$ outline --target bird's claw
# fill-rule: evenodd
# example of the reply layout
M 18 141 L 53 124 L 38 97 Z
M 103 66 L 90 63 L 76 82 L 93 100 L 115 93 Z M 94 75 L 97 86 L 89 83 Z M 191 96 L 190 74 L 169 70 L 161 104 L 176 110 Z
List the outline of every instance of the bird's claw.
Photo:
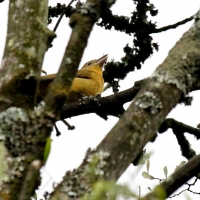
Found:
M 41 73 L 45 73 L 43 74 L 47 75 L 47 72 L 43 70 L 41 70 Z

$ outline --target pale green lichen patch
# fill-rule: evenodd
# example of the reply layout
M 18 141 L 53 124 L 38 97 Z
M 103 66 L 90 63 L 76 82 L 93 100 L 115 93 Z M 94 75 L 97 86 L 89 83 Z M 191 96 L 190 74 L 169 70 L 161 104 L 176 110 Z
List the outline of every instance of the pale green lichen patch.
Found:
M 181 91 L 185 94 L 186 94 L 188 86 L 189 87 L 191 87 L 190 83 L 192 83 L 191 78 L 192 78 L 190 74 L 188 74 L 185 76 L 182 74 L 181 69 L 177 68 L 179 67 L 174 66 L 174 70 L 177 69 L 177 71 L 176 73 L 169 71 L 156 71 L 152 74 L 151 78 L 156 78 L 156 80 L 162 83 L 165 83 L 174 85 Z M 179 72 L 180 70 L 180 74 Z
M 85 172 L 91 175 L 92 176 L 103 176 L 105 172 L 104 172 L 106 164 L 107 166 L 107 161 L 110 155 L 109 152 L 99 151 L 95 153 L 89 155 L 87 159 L 88 165 L 86 165 L 85 170 Z
M 69 57 L 66 58 L 66 63 L 71 64 L 72 63 L 72 59 Z
M 23 156 L 19 156 L 14 158 L 12 157 L 7 157 L 7 159 L 6 160 L 9 166 L 9 172 L 7 174 L 9 175 L 9 179 L 11 179 L 7 181 L 9 181 L 13 180 L 16 176 L 18 178 L 22 177 L 23 174 L 22 174 L 24 170 L 24 162 L 25 158 Z
M 51 115 L 44 112 L 45 107 L 43 102 L 39 106 L 32 111 L 28 111 L 24 109 L 15 107 L 11 107 L 6 110 L 0 114 L 0 139 L 5 145 L 8 152 L 8 156 L 4 159 L 7 165 L 6 170 L 6 175 L 0 183 L 0 189 L 4 190 L 5 185 L 15 181 L 19 182 L 22 177 L 27 169 L 27 165 L 31 160 L 35 158 L 38 151 L 37 146 L 40 147 L 40 145 L 46 141 L 46 137 L 41 135 L 41 131 L 45 126 L 50 129 L 53 125 L 53 120 Z M 37 169 L 42 165 L 35 160 L 34 165 Z M 25 159 L 25 155 L 26 157 L 28 152 L 29 157 Z
M 68 196 L 73 197 L 79 197 L 89 192 L 91 192 L 91 185 L 98 180 L 102 179 L 105 175 L 106 165 L 107 167 L 108 159 L 110 158 L 110 154 L 108 152 L 102 151 L 90 151 L 90 149 L 87 153 L 86 157 L 84 160 L 84 165 L 81 167 L 71 172 L 68 171 L 65 176 L 62 185 L 61 192 L 65 192 Z
M 7 171 L 3 177 L 3 179 L 0 183 L 0 190 L 4 189 L 5 185 L 5 183 L 9 183 L 13 181 L 16 178 L 22 178 L 24 169 L 24 164 L 25 158 L 23 156 L 13 157 L 15 158 L 8 156 L 5 160 L 7 164 L 8 168 L 7 166 Z
M 6 173 L 5 174 L 7 167 L 8 169 L 7 164 L 7 163 L 5 159 L 5 156 L 7 156 L 7 150 L 4 144 L 2 143 L 4 142 L 0 142 L 0 157 L 1 163 L 0 167 L 1 165 L 0 170 L 0 186 L 3 180 L 4 181 L 8 179 L 8 177 Z M 0 139 L 3 139 L 2 136 Z
M 148 91 L 144 92 L 146 93 L 141 94 L 139 99 L 135 102 L 135 106 L 136 105 L 142 109 L 149 111 L 151 114 L 155 114 L 159 112 L 162 108 L 162 103 L 160 99 L 152 92 Z
M 12 47 L 15 43 L 15 42 L 14 38 L 11 38 L 8 42 L 8 47 Z
M 33 45 L 32 47 L 26 48 L 25 50 L 28 57 L 32 58 L 36 58 L 37 56 L 36 49 Z
M 81 6 L 80 5 L 79 12 L 82 14 L 96 13 L 95 7 L 95 3 L 90 2 L 86 2 L 86 3 Z
M 24 67 L 25 69 L 25 65 L 23 64 L 19 64 L 19 68 L 23 69 Z
M 130 145 L 132 146 L 136 143 L 135 142 L 132 138 L 130 141 Z
M 84 176 L 83 170 L 77 169 L 75 170 L 71 171 L 73 172 L 68 171 L 65 176 L 62 185 L 61 192 L 66 194 L 71 197 L 78 197 L 84 195 L 85 193 L 90 191 L 91 189 L 88 183 L 87 178 L 88 177 Z
M 24 1 L 20 0 L 19 0 L 15 1 L 15 3 L 16 7 L 20 8 L 21 7 L 24 5 Z
M 38 137 L 38 139 L 34 136 L 39 135 L 40 135 L 41 131 L 41 130 L 44 126 L 48 127 L 52 127 L 53 122 L 52 121 L 50 116 L 48 120 L 44 118 L 44 105 L 41 104 L 33 111 L 28 112 L 24 109 L 15 107 L 11 107 L 9 108 L 5 111 L 0 114 L 0 135 L 1 135 L 5 136 L 5 140 L 4 138 L 5 143 L 9 150 L 13 155 L 18 155 L 16 156 L 22 155 L 26 152 L 31 151 L 32 145 L 38 142 L 40 142 Z
M 6 74 L 0 78 L 0 88 L 5 84 L 12 80 L 13 77 L 12 73 L 8 73 Z
M 28 79 L 35 76 L 35 74 L 33 70 L 31 69 L 29 73 L 29 74 L 26 75 L 25 79 Z
M 96 20 L 98 20 L 100 16 L 99 14 L 99 10 L 97 10 L 97 5 L 95 5 L 99 2 L 96 3 L 92 2 L 88 2 L 87 0 L 87 2 L 80 6 L 77 10 L 77 11 L 83 15 L 94 15 L 92 16 L 96 18 Z

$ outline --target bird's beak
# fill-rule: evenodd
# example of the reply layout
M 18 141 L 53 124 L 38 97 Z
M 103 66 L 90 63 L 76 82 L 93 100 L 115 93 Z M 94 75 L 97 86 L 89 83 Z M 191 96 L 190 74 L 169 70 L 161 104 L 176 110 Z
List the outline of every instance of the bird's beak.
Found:
M 105 55 L 96 60 L 96 64 L 102 65 L 103 67 L 103 64 L 107 61 L 108 55 L 108 54 Z

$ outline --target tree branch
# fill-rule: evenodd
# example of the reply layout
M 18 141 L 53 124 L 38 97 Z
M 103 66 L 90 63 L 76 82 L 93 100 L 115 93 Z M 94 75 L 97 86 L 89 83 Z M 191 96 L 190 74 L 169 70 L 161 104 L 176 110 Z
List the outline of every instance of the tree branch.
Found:
M 181 25 L 182 25 L 194 19 L 194 15 L 192 15 L 192 16 L 176 23 L 171 25 L 165 26 L 161 28 L 158 28 L 150 32 L 153 33 L 157 33 L 169 30 L 170 29 L 174 29 Z
M 84 103 L 77 102 L 66 105 L 63 108 L 60 117 L 60 119 L 69 118 L 75 116 L 81 115 L 83 114 L 94 113 L 98 114 L 98 115 L 106 120 L 108 115 L 112 115 L 118 117 L 123 114 L 124 111 L 123 104 L 132 101 L 138 92 L 141 86 L 146 81 L 144 78 L 143 80 L 135 82 L 135 85 L 131 88 L 121 92 L 115 94 L 95 100 L 89 100 Z
M 65 9 L 65 13 L 64 13 L 66 17 L 70 17 L 71 15 L 75 10 L 73 7 L 68 5 L 67 7 L 68 7 L 66 10 L 65 4 L 61 5 L 60 3 L 57 3 L 57 6 L 53 7 L 49 6 L 48 11 L 49 11 L 48 14 L 48 23 L 49 25 L 52 21 L 52 19 L 50 18 L 57 17 L 62 14 Z
M 132 101 L 135 96 L 136 96 L 142 85 L 143 83 L 144 85 L 147 80 L 148 79 L 143 79 L 139 81 L 136 81 L 133 87 L 128 89 L 109 96 L 103 97 L 97 100 L 88 100 L 83 103 L 81 101 L 79 102 L 75 102 L 70 104 L 64 105 L 61 112 L 60 119 L 63 119 L 72 117 L 85 114 L 94 113 L 95 113 L 101 117 L 106 120 L 109 114 L 110 115 L 120 117 L 123 113 L 124 112 L 123 105 L 128 102 Z M 199 130 L 188 126 L 188 132 L 192 134 L 199 138 Z M 194 83 L 194 88 L 191 89 L 191 91 L 199 90 L 200 89 L 199 84 Z M 164 126 L 164 130 L 162 131 L 160 127 L 160 133 L 166 131 L 168 127 L 169 129 L 171 125 L 167 123 L 167 127 Z M 179 102 L 180 103 L 182 103 L 185 97 L 183 94 Z M 164 121 L 163 125 L 165 124 L 165 122 Z
M 66 6 L 68 7 L 64 8 L 55 26 L 53 30 L 55 33 L 64 15 L 67 10 L 75 0 L 71 0 L 71 2 Z
M 159 133 L 163 133 L 163 132 L 167 131 L 168 128 L 171 128 L 173 131 L 181 148 L 182 152 L 182 155 L 188 159 L 188 160 L 194 156 L 195 155 L 196 155 L 195 151 L 191 148 L 189 143 L 187 139 L 185 138 L 184 133 L 186 132 L 193 135 L 198 139 L 200 139 L 200 130 L 187 125 L 177 121 L 171 118 L 169 118 L 165 120 L 161 126 L 158 131 Z
M 60 13 L 60 16 L 54 28 L 53 27 L 53 32 L 56 32 L 57 29 L 64 15 L 64 14 L 69 13 L 69 17 L 70 16 L 72 12 L 71 7 L 72 9 L 71 4 L 76 0 L 71 0 L 71 2 L 66 6 L 68 7 L 65 7 L 65 3 L 62 7 L 60 4 L 58 4 L 56 8 L 57 8 L 57 7 L 62 8 L 58 10 L 63 12 Z M 51 23 L 51 16 L 50 11 L 52 14 L 52 9 L 53 8 L 49 7 L 48 20 L 49 23 Z M 52 47 L 52 43 L 53 39 L 51 37 L 48 42 L 48 47 Z

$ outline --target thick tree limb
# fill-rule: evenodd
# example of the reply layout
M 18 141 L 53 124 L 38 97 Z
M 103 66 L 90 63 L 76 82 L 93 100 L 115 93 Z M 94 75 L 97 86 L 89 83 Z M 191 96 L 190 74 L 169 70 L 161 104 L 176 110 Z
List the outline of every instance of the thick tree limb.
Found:
M 9 107 L 12 106 L 27 108 L 32 109 L 35 104 L 34 99 L 35 101 L 36 86 L 39 78 L 43 60 L 43 58 L 47 48 L 47 42 L 50 37 L 54 39 L 55 34 L 49 30 L 46 26 L 47 16 L 47 0 L 35 2 L 36 1 L 25 1 L 23 0 L 18 3 L 12 0 L 11 0 L 9 7 L 8 28 L 7 33 L 6 44 L 1 68 L 0 72 L 1 76 L 0 81 L 0 91 L 1 95 L 0 102 L 0 111 L 4 110 Z M 23 10 L 26 8 L 26 11 Z
M 33 195 L 39 183 L 39 169 L 36 170 L 37 174 L 29 167 L 34 160 L 41 160 L 42 156 L 41 145 L 43 141 L 34 137 L 39 130 L 38 126 L 43 126 L 44 120 L 38 121 L 42 109 L 38 110 L 36 109 L 33 111 L 35 103 L 35 97 L 37 82 L 39 78 L 44 55 L 47 48 L 47 42 L 50 37 L 55 37 L 55 34 L 49 30 L 46 25 L 47 23 L 48 1 L 46 0 L 41 1 L 27 0 L 16 1 L 10 0 L 9 7 L 8 26 L 6 44 L 2 64 L 0 82 L 0 125 L 1 147 L 6 146 L 6 151 L 1 152 L 1 157 L 5 159 L 4 172 L 2 179 L 0 181 L 0 199 L 4 199 L 11 200 L 29 196 Z M 31 183 L 25 184 L 27 180 L 32 177 Z M 36 110 L 40 112 L 36 114 Z

